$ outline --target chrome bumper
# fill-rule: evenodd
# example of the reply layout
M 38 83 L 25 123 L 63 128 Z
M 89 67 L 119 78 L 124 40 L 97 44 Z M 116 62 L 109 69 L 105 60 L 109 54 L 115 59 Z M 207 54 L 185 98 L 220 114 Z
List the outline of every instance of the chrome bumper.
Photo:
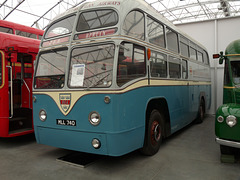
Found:
M 227 140 L 219 139 L 221 138 L 216 138 L 216 142 L 220 144 L 221 145 L 230 146 L 231 147 L 240 148 L 240 142 L 236 142 Z

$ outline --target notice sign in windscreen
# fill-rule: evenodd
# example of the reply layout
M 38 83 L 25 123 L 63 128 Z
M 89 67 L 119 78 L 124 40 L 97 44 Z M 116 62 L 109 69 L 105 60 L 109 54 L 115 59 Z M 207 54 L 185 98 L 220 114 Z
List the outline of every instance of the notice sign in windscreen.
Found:
M 85 69 L 85 64 L 74 64 L 72 67 L 72 72 L 71 81 L 70 85 L 73 86 L 83 86 L 84 79 Z

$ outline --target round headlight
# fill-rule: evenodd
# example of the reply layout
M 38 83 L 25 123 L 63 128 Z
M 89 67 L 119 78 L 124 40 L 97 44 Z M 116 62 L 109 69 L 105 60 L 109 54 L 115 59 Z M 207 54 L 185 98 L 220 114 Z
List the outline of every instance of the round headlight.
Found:
M 39 116 L 39 117 L 41 121 L 45 121 L 47 117 L 47 115 L 46 111 L 42 109 L 41 111 L 40 109 Z
M 226 119 L 226 123 L 231 127 L 235 126 L 237 123 L 237 118 L 235 116 L 231 115 L 229 115 Z
M 89 122 L 93 125 L 95 126 L 99 124 L 101 120 L 99 113 L 95 112 L 91 112 L 89 115 Z
M 97 139 L 93 139 L 92 141 L 92 145 L 95 149 L 99 149 L 101 146 L 101 142 Z
M 218 116 L 217 119 L 218 122 L 221 123 L 224 121 L 224 117 L 222 116 Z

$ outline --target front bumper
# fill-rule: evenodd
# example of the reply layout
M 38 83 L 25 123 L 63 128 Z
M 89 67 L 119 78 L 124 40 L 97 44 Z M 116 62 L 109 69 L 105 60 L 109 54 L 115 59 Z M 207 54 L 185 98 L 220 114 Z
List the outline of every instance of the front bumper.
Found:
M 238 142 L 227 140 L 222 139 L 218 138 L 216 138 L 216 142 L 221 145 L 223 145 L 231 147 L 240 148 L 240 142 Z

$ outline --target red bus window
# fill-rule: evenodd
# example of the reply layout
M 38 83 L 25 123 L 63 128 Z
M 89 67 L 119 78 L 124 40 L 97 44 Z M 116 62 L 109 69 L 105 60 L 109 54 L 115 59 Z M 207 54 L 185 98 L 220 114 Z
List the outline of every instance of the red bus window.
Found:
M 0 32 L 9 33 L 9 34 L 13 34 L 13 29 L 5 27 L 1 27 L 0 25 Z

